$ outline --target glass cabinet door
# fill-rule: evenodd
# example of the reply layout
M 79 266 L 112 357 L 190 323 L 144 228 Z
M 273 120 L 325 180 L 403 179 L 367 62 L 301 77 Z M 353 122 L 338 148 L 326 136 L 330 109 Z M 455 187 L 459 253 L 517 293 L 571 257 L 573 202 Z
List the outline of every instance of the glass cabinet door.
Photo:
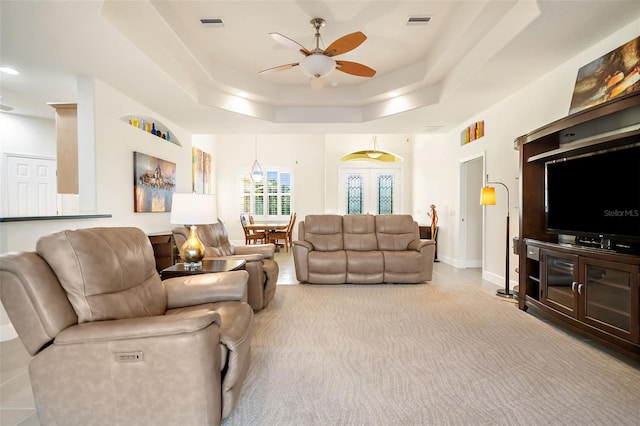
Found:
M 583 321 L 623 337 L 630 338 L 632 332 L 637 326 L 632 319 L 637 313 L 632 312 L 632 302 L 637 285 L 634 281 L 635 274 L 632 265 L 620 264 L 592 259 L 583 259 L 584 287 L 580 286 L 580 296 L 583 300 L 583 310 L 580 316 Z
M 577 317 L 577 260 L 577 256 L 571 255 L 566 255 L 545 250 L 542 254 L 542 260 L 543 264 L 541 270 L 543 274 L 541 282 L 541 298 L 544 303 L 560 311 L 568 314 Z

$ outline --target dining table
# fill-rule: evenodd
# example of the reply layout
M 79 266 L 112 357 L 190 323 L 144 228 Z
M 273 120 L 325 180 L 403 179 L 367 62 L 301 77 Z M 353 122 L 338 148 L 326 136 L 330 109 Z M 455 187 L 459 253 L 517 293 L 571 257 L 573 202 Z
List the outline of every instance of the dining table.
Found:
M 269 233 L 272 231 L 279 231 L 284 230 L 288 227 L 288 222 L 283 223 L 255 223 L 246 225 L 246 229 L 255 232 L 265 232 L 265 242 L 269 242 Z

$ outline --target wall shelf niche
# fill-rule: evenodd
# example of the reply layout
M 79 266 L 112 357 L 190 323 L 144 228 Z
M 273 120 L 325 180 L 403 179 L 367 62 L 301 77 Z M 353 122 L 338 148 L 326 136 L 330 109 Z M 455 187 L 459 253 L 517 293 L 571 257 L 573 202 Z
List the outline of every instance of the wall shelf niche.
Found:
M 146 133 L 167 141 L 181 147 L 181 144 L 173 132 L 165 125 L 155 118 L 143 115 L 137 114 L 135 115 L 127 115 L 120 118 L 121 120 L 138 129 Z

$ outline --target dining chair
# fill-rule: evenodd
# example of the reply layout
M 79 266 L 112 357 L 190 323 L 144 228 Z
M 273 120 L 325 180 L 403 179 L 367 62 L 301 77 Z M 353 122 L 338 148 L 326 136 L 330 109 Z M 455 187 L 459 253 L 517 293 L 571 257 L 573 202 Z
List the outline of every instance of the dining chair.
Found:
M 247 225 L 251 223 L 249 219 L 253 216 L 250 216 L 244 213 L 240 215 L 240 219 L 243 229 L 245 237 L 245 244 L 249 244 L 266 243 L 266 231 L 254 231 L 247 228 Z
M 290 246 L 291 248 L 293 239 L 292 240 L 293 229 L 295 224 L 296 218 L 296 213 L 293 213 L 290 218 L 290 220 L 286 228 L 282 230 L 273 230 L 269 232 L 269 242 L 277 245 L 281 239 L 287 252 Z

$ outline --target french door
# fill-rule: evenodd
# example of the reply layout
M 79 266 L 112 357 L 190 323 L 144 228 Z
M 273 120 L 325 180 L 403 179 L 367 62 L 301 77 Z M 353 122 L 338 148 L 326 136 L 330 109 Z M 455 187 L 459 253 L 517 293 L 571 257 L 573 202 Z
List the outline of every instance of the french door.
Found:
M 392 214 L 397 212 L 399 208 L 400 168 L 396 167 L 371 167 L 367 165 L 360 167 L 350 165 L 339 170 L 339 188 L 338 192 L 339 200 L 338 206 L 342 214 Z

